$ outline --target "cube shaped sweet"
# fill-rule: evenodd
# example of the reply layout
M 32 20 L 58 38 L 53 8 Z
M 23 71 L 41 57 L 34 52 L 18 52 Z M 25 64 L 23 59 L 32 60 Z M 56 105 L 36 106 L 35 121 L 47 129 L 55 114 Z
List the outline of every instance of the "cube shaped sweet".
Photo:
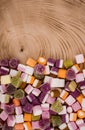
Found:
M 43 114 L 42 113 L 42 109 L 40 105 L 37 105 L 33 107 L 33 115 L 36 116 Z
M 30 85 L 29 85 L 25 88 L 25 92 L 28 94 L 29 94 L 33 91 L 33 87 Z
M 76 121 L 77 119 L 77 113 L 70 113 L 70 121 Z
M 54 66 L 55 62 L 55 59 L 51 58 L 48 58 L 47 63 L 47 65 L 52 66 Z
M 22 73 L 21 76 L 21 78 L 23 82 L 27 82 L 28 76 L 28 74 L 24 73 Z
M 70 106 L 71 105 L 76 101 L 74 97 L 73 99 L 73 96 L 69 95 L 65 100 L 66 103 Z
M 28 75 L 33 75 L 34 70 L 35 69 L 29 66 L 26 66 L 25 69 L 25 73 L 30 74 Z
M 50 119 L 50 112 L 48 111 L 43 111 L 42 114 L 42 119 Z
M 68 128 L 71 130 L 77 130 L 77 126 L 75 122 L 69 122 L 68 124 Z
M 14 127 L 15 123 L 15 119 L 14 115 L 9 115 L 11 116 L 8 116 L 7 122 L 8 126 Z
M 45 67 L 45 72 L 44 73 L 45 75 L 49 75 L 50 73 L 50 68 L 47 64 Z
M 62 111 L 57 114 L 61 115 L 66 114 L 67 113 L 66 108 L 66 106 L 65 105 L 61 106 L 63 107 Z
M 35 88 L 34 88 L 32 92 L 32 94 L 36 96 L 37 97 L 40 95 L 41 91 L 39 89 Z
M 15 113 L 18 115 L 22 114 L 22 107 L 20 106 L 16 107 L 15 108 Z
M 7 84 L 11 83 L 11 76 L 9 75 L 3 75 L 5 76 L 1 76 L 1 84 Z
M 84 55 L 83 54 L 79 54 L 75 56 L 76 62 L 78 64 L 84 63 Z
M 0 114 L 0 118 L 4 121 L 8 118 L 8 114 L 4 111 L 3 110 Z
M 78 64 L 76 64 L 71 67 L 74 71 L 76 73 L 80 72 L 80 68 Z
M 85 80 L 84 79 L 83 73 L 79 73 L 77 74 L 76 75 L 76 82 L 78 83 Z
M 55 65 L 57 68 L 62 68 L 63 66 L 63 61 L 64 63 L 63 59 L 57 59 Z
M 80 106 L 79 102 L 74 102 L 76 103 L 72 104 L 72 109 L 73 107 L 74 112 L 76 112 L 81 109 L 81 104 Z
M 16 123 L 23 123 L 24 121 L 23 114 L 19 115 L 15 115 Z

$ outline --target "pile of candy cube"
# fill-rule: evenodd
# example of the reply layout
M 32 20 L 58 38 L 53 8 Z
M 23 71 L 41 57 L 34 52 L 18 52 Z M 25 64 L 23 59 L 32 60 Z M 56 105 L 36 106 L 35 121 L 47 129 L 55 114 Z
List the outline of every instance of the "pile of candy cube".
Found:
M 74 64 L 72 60 L 68 59 L 67 60 L 59 59 L 48 58 L 47 60 L 43 57 L 39 57 L 37 61 L 32 58 L 28 58 L 26 65 L 20 63 L 18 59 L 14 58 L 10 59 L 11 60 L 5 59 L 1 60 L 0 63 L 0 130 L 85 130 L 85 68 L 81 69 L 80 65 L 85 63 L 85 59 L 83 54 L 79 54 L 75 56 L 75 59 Z

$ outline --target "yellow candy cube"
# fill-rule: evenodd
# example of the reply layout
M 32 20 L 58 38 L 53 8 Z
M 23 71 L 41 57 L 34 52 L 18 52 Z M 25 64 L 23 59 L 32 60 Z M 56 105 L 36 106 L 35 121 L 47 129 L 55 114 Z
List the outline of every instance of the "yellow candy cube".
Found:
M 1 76 L 1 84 L 7 84 L 11 83 L 11 79 L 10 75 L 3 75 L 5 76 Z

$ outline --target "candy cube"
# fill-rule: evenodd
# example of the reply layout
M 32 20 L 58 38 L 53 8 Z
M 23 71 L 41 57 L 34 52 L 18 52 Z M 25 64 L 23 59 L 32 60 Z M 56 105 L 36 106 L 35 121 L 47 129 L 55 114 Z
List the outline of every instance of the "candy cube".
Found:
M 62 124 L 62 120 L 61 117 L 56 115 L 57 116 L 53 116 L 52 115 L 51 120 L 53 127 L 56 127 L 61 125 Z
M 54 67 L 52 67 L 50 71 L 51 74 L 56 75 L 58 74 L 58 68 Z
M 42 119 L 49 119 L 50 118 L 50 114 L 49 111 L 43 111 L 42 114 Z
M 10 76 L 13 77 L 17 75 L 18 71 L 13 69 L 11 69 L 10 72 Z
M 65 100 L 66 103 L 70 106 L 71 105 L 76 101 L 74 97 L 73 99 L 73 96 L 69 95 Z
M 32 130 L 32 126 L 31 122 L 26 122 L 22 125 L 24 125 L 25 130 Z
M 29 94 L 33 91 L 33 87 L 30 85 L 29 85 L 25 88 L 25 92 L 28 94 Z
M 35 77 L 34 76 L 30 76 L 29 74 L 27 81 L 27 83 L 32 84 L 33 84 L 34 80 L 35 80 Z
M 14 115 L 9 115 L 11 116 L 8 116 L 7 122 L 8 126 L 14 127 L 15 123 L 15 119 Z
M 51 81 L 52 77 L 48 76 L 45 76 L 44 79 L 44 83 L 51 83 Z
M 60 96 L 64 101 L 66 99 L 69 94 L 66 90 L 62 90 L 62 92 L 61 92 Z
M 63 107 L 59 100 L 56 100 L 51 106 L 51 110 L 53 110 L 55 112 L 60 113 L 63 109 Z
M 75 56 L 76 62 L 78 64 L 84 63 L 84 58 L 83 54 L 79 54 Z
M 66 114 L 67 113 L 66 108 L 66 106 L 65 105 L 61 106 L 63 107 L 62 111 L 57 114 L 61 115 Z
M 84 124 L 84 120 L 82 119 L 77 119 L 76 122 L 77 125 L 79 126 L 83 124 Z
M 76 64 L 71 67 L 75 72 L 76 73 L 80 72 L 80 68 L 78 64 Z
M 50 104 L 48 103 L 43 103 L 45 104 L 41 104 L 42 111 L 48 111 L 50 106 Z
M 7 84 L 11 83 L 11 79 L 10 75 L 3 75 L 5 76 L 1 76 L 1 84 Z
M 68 125 L 69 130 L 77 130 L 77 126 L 75 122 L 69 122 Z
M 28 76 L 28 74 L 24 73 L 22 73 L 21 76 L 21 78 L 23 82 L 27 82 Z
M 28 75 L 33 75 L 34 70 L 35 69 L 29 66 L 26 66 L 25 69 L 25 73 L 30 74 Z
M 57 61 L 56 59 L 56 64 L 54 65 L 58 68 L 62 68 L 63 66 L 63 59 L 58 59 Z
M 25 72 L 26 66 L 22 64 L 18 64 L 17 70 L 22 71 L 20 72 Z
M 23 114 L 19 115 L 15 115 L 16 123 L 23 123 L 24 121 Z
M 69 59 L 64 61 L 64 65 L 66 69 L 71 68 L 69 67 L 73 66 L 73 64 L 72 60 Z
M 74 102 L 76 103 L 72 104 L 72 109 L 73 107 L 74 112 L 76 112 L 81 109 L 81 104 L 80 106 L 79 102 Z
M 41 117 L 41 115 L 37 116 L 32 115 L 32 121 L 39 121 Z
M 49 95 L 46 101 L 47 103 L 52 104 L 55 102 L 55 98 L 52 98 L 51 95 Z
M 32 119 L 32 114 L 24 113 L 24 121 L 31 121 Z
M 66 70 L 64 69 L 59 69 L 58 72 L 58 77 L 61 78 L 66 78 Z
M 33 67 L 35 66 L 37 62 L 33 59 L 31 58 L 29 58 L 26 63 L 28 66 Z
M 39 88 L 42 82 L 40 80 L 36 79 L 35 79 L 33 83 L 33 87 Z
M 40 95 L 41 91 L 39 89 L 35 88 L 34 88 L 32 92 L 32 94 L 33 94 L 37 97 Z
M 49 75 L 50 73 L 50 68 L 47 64 L 45 67 L 45 72 L 44 73 L 45 75 Z
M 47 63 L 47 65 L 52 66 L 54 66 L 55 62 L 55 59 L 51 58 L 48 58 Z
M 62 87 L 60 88 L 64 87 L 65 83 L 65 80 L 63 79 L 56 78 L 52 78 L 51 81 L 51 88 Z
M 1 104 L 2 103 L 9 103 L 10 97 L 8 94 L 4 94 L 0 95 Z
M 20 105 L 19 107 L 15 107 L 15 113 L 18 115 L 22 114 L 22 107 Z
M 61 130 L 68 130 L 67 125 L 68 124 L 64 123 L 60 125 L 59 128 Z
M 71 81 L 68 86 L 68 87 L 70 90 L 70 91 L 74 92 L 76 89 L 77 85 L 75 81 Z
M 4 121 L 8 118 L 8 114 L 4 111 L 3 110 L 0 114 L 0 118 Z
M 76 121 L 77 119 L 77 113 L 70 113 L 70 121 Z
M 79 73 L 77 74 L 76 75 L 76 82 L 78 83 L 85 80 L 84 79 L 83 73 Z
M 81 103 L 82 108 L 85 108 L 85 98 L 82 99 L 82 105 Z
M 43 114 L 42 113 L 42 109 L 40 105 L 37 105 L 33 107 L 33 115 L 36 116 Z

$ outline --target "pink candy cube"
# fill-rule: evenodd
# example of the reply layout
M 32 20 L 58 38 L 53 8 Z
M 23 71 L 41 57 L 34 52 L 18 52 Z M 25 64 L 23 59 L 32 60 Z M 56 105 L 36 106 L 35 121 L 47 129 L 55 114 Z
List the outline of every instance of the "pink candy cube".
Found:
M 14 127 L 15 123 L 15 117 L 12 115 L 10 115 L 7 120 L 8 127 L 9 126 Z
M 15 107 L 15 111 L 17 115 L 23 114 L 22 113 L 22 107 L 20 105 L 19 107 Z
M 43 114 L 42 113 L 42 109 L 40 105 L 37 105 L 33 107 L 33 115 L 36 116 Z
M 74 102 L 76 103 L 72 104 L 72 109 L 73 107 L 74 112 L 76 112 L 81 109 L 81 104 L 80 106 L 79 102 Z
M 77 126 L 75 122 L 69 122 L 68 125 L 69 130 L 77 130 Z
M 39 89 L 35 88 L 34 88 L 32 92 L 32 94 L 38 97 L 41 92 Z
M 76 101 L 74 97 L 70 95 L 65 99 L 65 102 L 70 106 L 71 105 Z
M 76 82 L 78 83 L 82 81 L 84 81 L 84 77 L 83 73 L 80 73 L 76 74 Z
M 53 98 L 49 95 L 46 102 L 50 104 L 53 104 L 55 102 L 55 98 Z
M 42 119 L 49 119 L 50 118 L 50 114 L 49 111 L 43 111 L 42 114 Z
M 4 121 L 8 118 L 8 114 L 4 111 L 2 111 L 0 115 L 0 118 Z
M 28 94 L 30 94 L 32 92 L 33 88 L 31 85 L 29 85 L 25 88 L 25 92 Z

